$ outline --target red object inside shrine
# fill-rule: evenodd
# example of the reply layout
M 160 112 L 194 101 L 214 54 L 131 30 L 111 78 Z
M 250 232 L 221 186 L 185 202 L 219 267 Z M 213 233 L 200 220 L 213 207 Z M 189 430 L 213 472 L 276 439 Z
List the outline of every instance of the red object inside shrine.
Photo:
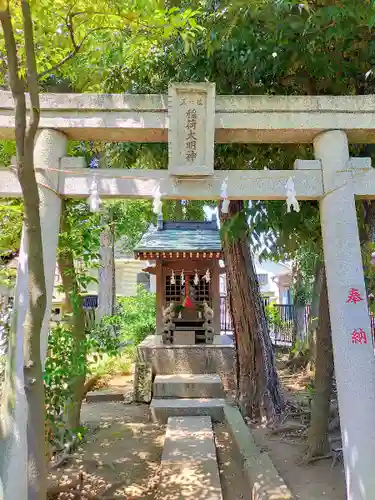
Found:
M 183 304 L 185 306 L 183 307 L 192 308 L 193 306 L 193 304 L 190 297 L 189 292 L 189 277 L 187 277 L 186 282 L 185 289 L 186 293 L 186 297 Z

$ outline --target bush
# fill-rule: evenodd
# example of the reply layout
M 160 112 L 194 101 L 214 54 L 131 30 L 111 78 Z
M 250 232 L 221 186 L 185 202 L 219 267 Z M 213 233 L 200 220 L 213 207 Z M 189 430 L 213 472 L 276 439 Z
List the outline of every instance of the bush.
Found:
M 273 306 L 273 304 L 270 304 L 265 307 L 265 312 L 266 318 L 269 328 L 274 328 L 278 330 L 281 330 L 285 325 L 285 324 L 281 318 L 280 312 L 278 308 Z
M 48 342 L 48 355 L 47 355 L 44 375 L 45 397 L 46 421 L 47 427 L 49 431 L 49 438 L 52 442 L 59 438 L 64 439 L 65 424 L 64 423 L 64 414 L 65 406 L 71 395 L 69 383 L 82 368 L 82 359 L 78 359 L 72 355 L 73 338 L 69 329 L 62 324 L 57 326 L 50 331 Z
M 61 323 L 51 330 L 48 341 L 48 352 L 44 375 L 46 419 L 50 442 L 68 438 L 65 434 L 65 418 L 66 406 L 72 397 L 71 383 L 78 375 L 91 373 L 91 363 L 95 363 L 105 355 L 114 356 L 119 353 L 119 337 L 113 333 L 113 328 L 109 335 L 107 330 L 99 326 L 86 333 L 86 339 L 79 345 L 80 349 L 78 353 L 74 349 L 75 341 L 68 325 Z
M 131 352 L 129 352 L 129 349 L 127 349 L 119 355 L 114 357 L 107 354 L 105 354 L 97 361 L 89 362 L 89 369 L 92 376 L 100 377 L 101 381 L 105 380 L 110 377 L 116 375 L 129 375 L 132 369 L 132 365 Z
M 146 338 L 149 334 L 153 334 L 156 330 L 156 295 L 145 290 L 143 286 L 139 286 L 137 295 L 132 297 L 124 297 L 119 299 L 115 316 L 107 318 L 108 323 L 115 328 L 122 342 L 129 345 L 136 346 Z
M 5 381 L 5 375 L 7 360 L 8 346 L 10 326 L 11 314 L 12 309 L 9 303 L 5 308 L 0 302 L 0 401 L 1 401 L 4 383 Z

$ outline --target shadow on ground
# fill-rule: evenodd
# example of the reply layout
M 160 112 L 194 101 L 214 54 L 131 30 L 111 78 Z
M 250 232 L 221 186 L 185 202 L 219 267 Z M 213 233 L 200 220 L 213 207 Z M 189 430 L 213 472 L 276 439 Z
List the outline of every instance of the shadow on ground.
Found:
M 126 405 L 120 402 L 107 402 L 103 403 L 83 404 L 82 419 L 90 428 L 86 441 L 77 451 L 67 465 L 50 476 L 52 482 L 76 478 L 80 472 L 84 472 L 84 490 L 97 495 L 105 493 L 105 497 L 122 500 L 153 500 L 159 479 L 160 460 L 164 441 L 165 427 L 150 422 L 148 407 L 139 405 Z M 57 500 L 70 500 L 69 493 L 61 493 Z

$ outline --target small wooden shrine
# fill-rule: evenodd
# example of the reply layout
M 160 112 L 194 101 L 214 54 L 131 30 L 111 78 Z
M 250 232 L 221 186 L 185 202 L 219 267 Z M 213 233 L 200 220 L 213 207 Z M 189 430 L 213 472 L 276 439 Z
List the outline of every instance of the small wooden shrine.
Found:
M 223 257 L 219 231 L 215 217 L 210 221 L 198 222 L 194 221 L 166 222 L 159 216 L 157 227 L 152 227 L 144 234 L 135 251 L 136 258 L 149 261 L 149 266 L 143 270 L 156 276 L 157 309 L 156 314 L 157 334 L 162 335 L 163 343 L 178 345 L 210 344 L 214 342 L 214 335 L 220 335 L 220 261 Z

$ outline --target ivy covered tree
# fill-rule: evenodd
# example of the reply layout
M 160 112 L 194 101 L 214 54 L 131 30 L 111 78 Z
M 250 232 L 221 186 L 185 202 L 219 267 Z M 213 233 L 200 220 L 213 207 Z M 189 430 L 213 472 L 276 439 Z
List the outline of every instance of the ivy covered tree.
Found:
M 100 227 L 97 214 L 90 214 L 88 206 L 83 203 L 64 200 L 62 211 L 57 262 L 62 284 L 62 289 L 64 293 L 63 315 L 65 330 L 70 332 L 71 340 L 70 344 L 71 350 L 69 354 L 72 358 L 81 361 L 76 366 L 76 371 L 73 377 L 68 382 L 70 397 L 66 404 L 66 418 L 67 430 L 71 433 L 80 426 L 80 414 L 82 402 L 85 395 L 85 386 L 87 371 L 87 344 L 86 340 L 87 332 L 85 321 L 85 312 L 83 306 L 83 295 L 92 279 L 88 271 L 93 268 L 98 260 Z

